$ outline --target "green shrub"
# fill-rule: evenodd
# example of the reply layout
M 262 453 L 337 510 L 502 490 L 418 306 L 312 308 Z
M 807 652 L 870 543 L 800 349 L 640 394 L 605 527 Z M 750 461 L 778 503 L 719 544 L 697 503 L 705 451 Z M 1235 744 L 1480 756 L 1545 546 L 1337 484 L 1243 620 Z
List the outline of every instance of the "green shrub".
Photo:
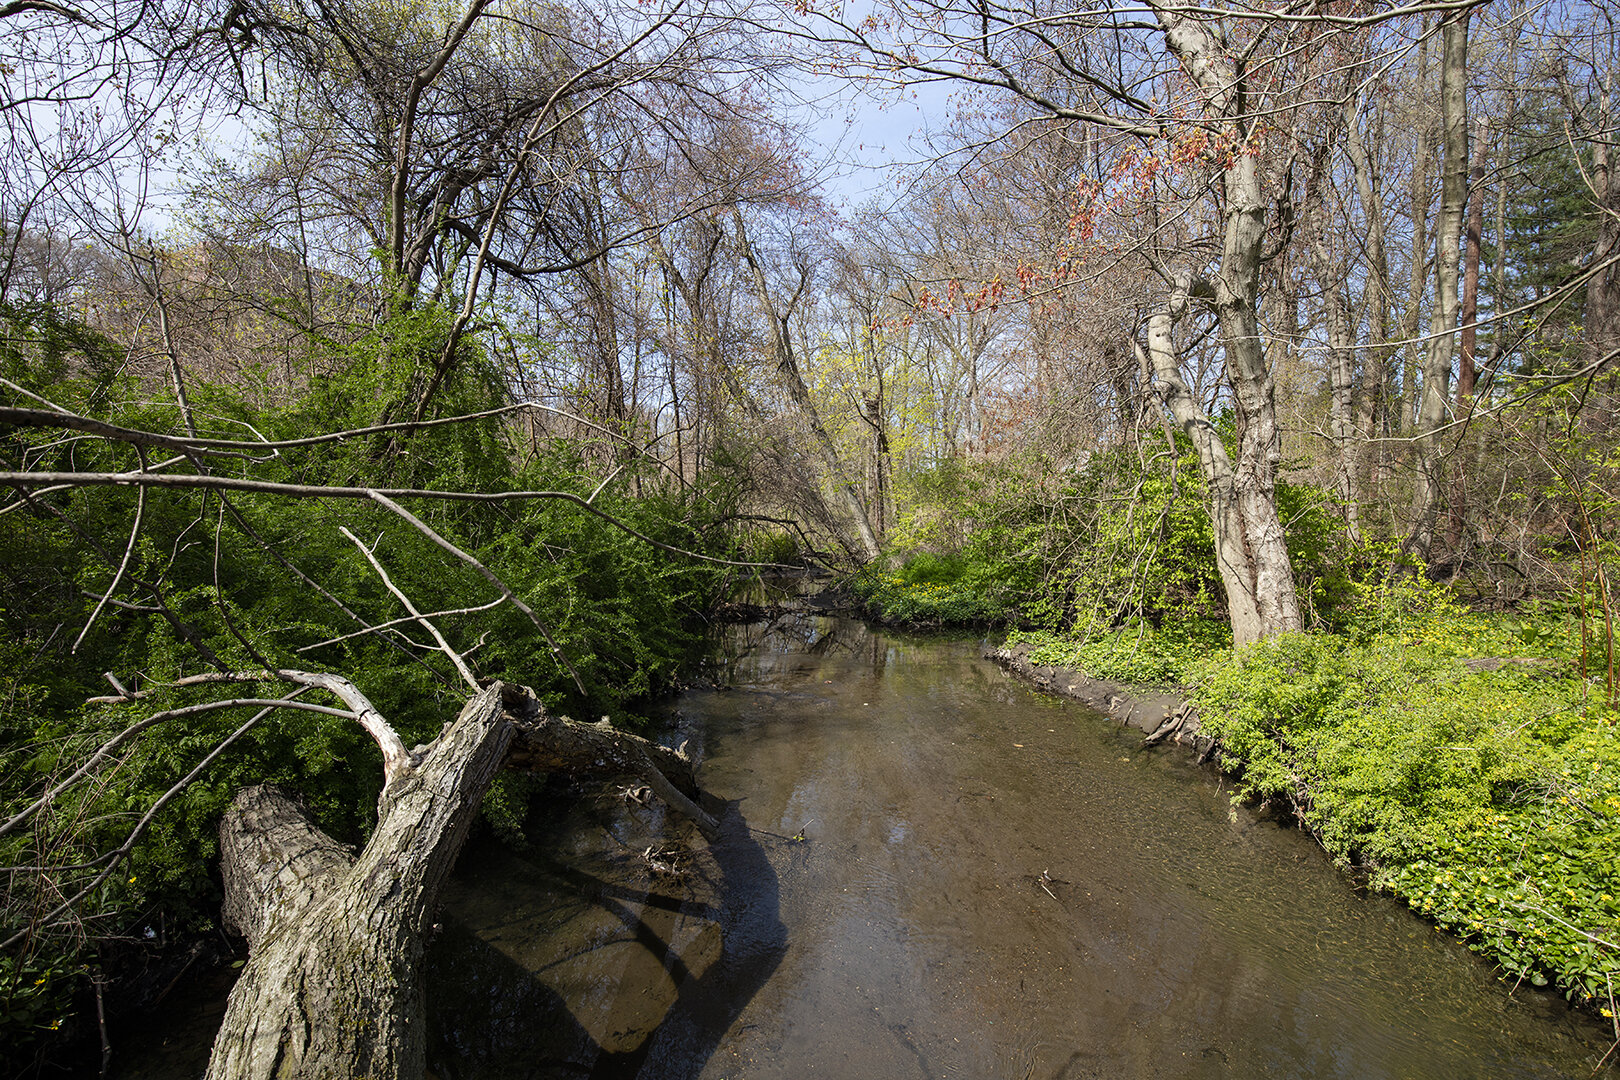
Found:
M 383 508 L 358 500 L 293 501 L 261 494 L 151 490 L 142 503 L 142 531 L 113 604 L 90 616 L 125 551 L 138 496 L 126 488 L 100 487 L 54 493 L 45 512 L 24 508 L 0 519 L 0 819 L 26 806 L 110 736 L 157 711 L 222 696 L 206 688 L 162 689 L 164 683 L 217 666 L 239 671 L 284 667 L 341 672 L 367 694 L 409 745 L 433 739 L 469 692 L 442 655 L 405 642 L 418 628 L 346 637 L 404 612 L 341 527 L 364 539 L 400 589 L 425 612 L 471 608 L 499 595 L 483 577 Z M 344 718 L 280 712 L 256 723 L 167 804 L 115 875 L 90 891 L 70 917 L 38 926 L 40 915 L 93 880 L 96 858 L 122 843 L 132 824 L 253 713 L 241 708 L 173 718 L 131 743 L 103 769 L 0 842 L 6 867 L 54 867 L 10 874 L 0 895 L 0 937 L 28 930 L 28 943 L 0 974 L 0 1044 L 23 1045 L 69 991 L 87 948 L 163 916 L 171 933 L 203 929 L 218 911 L 217 886 L 209 872 L 219 814 L 239 787 L 268 780 L 298 791 L 333 836 L 358 843 L 372 826 L 381 774 L 377 750 L 357 724 Z M 626 719 L 703 648 L 701 618 L 721 580 L 714 568 L 655 548 L 575 505 L 554 500 L 498 504 L 418 502 L 408 508 L 490 568 L 540 615 L 558 650 L 512 605 L 434 619 L 481 676 L 527 683 L 559 712 Z M 574 493 L 648 537 L 682 550 L 724 550 L 728 495 L 705 490 L 664 493 L 631 462 L 600 492 L 601 449 L 561 441 L 508 446 L 508 429 L 491 420 L 284 451 L 251 464 L 252 475 L 264 480 L 494 492 L 537 489 Z M 190 397 L 205 434 L 286 436 L 364 425 L 407 407 L 444 320 L 425 311 L 392 325 L 391 375 L 362 355 L 325 359 L 325 375 L 299 399 L 272 408 L 234 389 L 194 380 Z M 80 359 L 74 364 L 8 341 L 0 356 L 9 377 L 82 414 L 159 432 L 181 429 L 173 402 Z M 46 469 L 119 470 L 137 463 L 126 447 L 22 428 L 0 433 L 9 457 Z M 503 400 L 474 342 L 434 399 L 449 412 L 472 411 Z M 509 836 L 519 824 L 523 786 L 504 782 L 491 796 L 486 820 Z M 87 697 L 107 693 L 104 670 L 153 693 L 134 705 L 85 705 Z M 279 697 L 285 685 L 233 686 L 243 696 Z M 161 582 L 160 605 L 139 582 Z

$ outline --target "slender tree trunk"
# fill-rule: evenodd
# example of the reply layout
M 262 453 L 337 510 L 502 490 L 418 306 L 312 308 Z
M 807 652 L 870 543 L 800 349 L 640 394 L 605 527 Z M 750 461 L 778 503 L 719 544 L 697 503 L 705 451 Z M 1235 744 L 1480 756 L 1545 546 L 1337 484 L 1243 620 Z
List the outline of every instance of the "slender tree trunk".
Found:
M 1589 143 L 1592 156 L 1591 181 L 1598 208 L 1599 229 L 1590 261 L 1596 272 L 1588 279 L 1586 301 L 1586 365 L 1612 364 L 1615 351 L 1620 348 L 1620 270 L 1606 263 L 1620 253 L 1620 179 L 1615 176 L 1612 141 L 1611 87 L 1606 84 L 1599 98 Z M 1597 392 L 1587 408 L 1589 429 L 1599 431 L 1612 430 L 1616 424 L 1615 377 L 1612 370 L 1596 383 Z
M 1345 281 L 1325 278 L 1324 284 L 1328 337 L 1328 362 L 1330 393 L 1330 434 L 1337 452 L 1336 491 L 1344 507 L 1347 531 L 1352 542 L 1359 543 L 1361 531 L 1358 498 L 1359 453 L 1361 445 L 1354 412 L 1354 368 L 1355 342 Z
M 1476 362 L 1478 301 L 1484 205 L 1484 178 L 1488 152 L 1489 120 L 1483 119 L 1476 124 L 1469 176 L 1469 192 L 1464 241 L 1462 292 L 1459 313 L 1459 361 L 1455 403 L 1455 415 L 1464 421 L 1471 415 L 1477 377 Z M 1461 549 L 1467 512 L 1470 452 L 1465 451 L 1457 457 L 1448 506 L 1447 547 L 1454 555 Z
M 1430 333 L 1424 366 L 1422 394 L 1415 433 L 1417 454 L 1411 529 L 1405 547 L 1426 560 L 1432 553 L 1438 506 L 1443 487 L 1441 446 L 1438 430 L 1446 420 L 1458 304 L 1458 271 L 1462 226 L 1468 189 L 1468 163 L 1466 97 L 1468 29 L 1469 11 L 1448 18 L 1442 25 L 1441 96 L 1443 134 L 1441 203 L 1436 235 L 1435 301 L 1431 310 Z
M 1372 159 L 1365 146 L 1357 116 L 1347 116 L 1346 150 L 1352 164 L 1357 194 L 1366 222 L 1367 273 L 1362 294 L 1370 340 L 1363 352 L 1364 361 L 1360 393 L 1355 406 L 1355 428 L 1362 442 L 1352 497 L 1353 504 L 1361 507 L 1367 487 L 1379 474 L 1379 463 L 1384 456 L 1380 439 L 1387 421 L 1388 402 L 1390 311 L 1392 292 L 1386 244 L 1386 223 L 1382 192 Z
M 1430 126 L 1426 117 L 1420 116 L 1417 121 L 1410 190 L 1410 209 L 1412 224 L 1412 240 L 1408 303 L 1401 325 L 1401 340 L 1407 343 L 1404 347 L 1400 389 L 1401 403 L 1399 431 L 1402 436 L 1409 436 L 1415 428 L 1416 392 L 1422 347 L 1417 338 L 1427 281 L 1429 236 L 1428 227 L 1431 199 L 1430 177 L 1432 165 Z M 1425 33 L 1418 46 L 1416 84 L 1421 87 L 1426 85 L 1428 77 L 1428 28 L 1425 24 Z
M 842 539 L 847 551 L 860 562 L 870 562 L 880 555 L 880 547 L 865 506 L 856 487 L 849 477 L 836 447 L 827 432 L 797 364 L 789 325 L 798 294 L 782 309 L 774 302 L 767 280 L 748 239 L 740 210 L 733 208 L 733 215 L 740 249 L 753 274 L 757 296 L 769 324 L 777 369 L 789 397 L 810 429 L 813 444 L 857 534 L 856 540 Z
M 1181 281 L 1164 307 L 1149 316 L 1146 328 L 1146 348 L 1140 362 L 1152 375 L 1154 392 L 1194 447 L 1204 481 L 1215 538 L 1217 568 L 1226 592 L 1235 645 L 1246 644 L 1285 630 L 1299 630 L 1302 625 L 1295 599 L 1291 614 L 1278 602 L 1295 596 L 1291 569 L 1283 549 L 1280 578 L 1275 562 L 1263 568 L 1255 553 L 1274 550 L 1251 540 L 1252 500 L 1243 489 L 1253 481 L 1243 475 L 1241 462 L 1234 462 L 1209 417 L 1185 381 L 1174 341 L 1173 324 L 1186 312 L 1191 281 Z M 1274 500 L 1270 516 L 1276 520 Z

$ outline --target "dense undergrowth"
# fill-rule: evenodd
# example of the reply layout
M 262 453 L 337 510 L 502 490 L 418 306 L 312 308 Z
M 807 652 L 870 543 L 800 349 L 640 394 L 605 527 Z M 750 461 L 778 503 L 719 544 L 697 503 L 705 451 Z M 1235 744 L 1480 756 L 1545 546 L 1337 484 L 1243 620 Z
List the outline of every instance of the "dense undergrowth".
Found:
M 1456 608 L 1437 590 L 1412 582 L 1381 624 L 1343 632 L 1282 635 L 1235 652 L 1178 632 L 1122 634 L 1081 642 L 1044 632 L 1013 635 L 1036 646 L 1032 662 L 1074 667 L 1094 676 L 1182 685 L 1198 709 L 1203 733 L 1221 739 L 1223 765 L 1237 777 L 1237 798 L 1269 805 L 1307 827 L 1333 856 L 1496 961 L 1508 975 L 1540 986 L 1552 981 L 1571 998 L 1612 1014 L 1614 986 L 1620 979 L 1620 777 L 1620 715 L 1605 702 L 1602 683 L 1579 674 L 1579 627 L 1553 611 L 1530 618 L 1472 614 Z

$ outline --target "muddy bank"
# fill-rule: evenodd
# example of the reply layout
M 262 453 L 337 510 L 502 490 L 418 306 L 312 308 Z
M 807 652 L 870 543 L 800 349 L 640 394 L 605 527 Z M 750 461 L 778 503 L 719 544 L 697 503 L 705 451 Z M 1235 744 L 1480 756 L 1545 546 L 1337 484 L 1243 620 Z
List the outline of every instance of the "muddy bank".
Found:
M 1027 643 L 987 647 L 984 656 L 1044 691 L 1075 700 L 1126 725 L 1142 730 L 1149 744 L 1170 741 L 1186 745 L 1204 760 L 1212 753 L 1213 740 L 1200 735 L 1197 714 L 1180 694 L 1130 686 L 1111 680 L 1090 677 L 1073 668 L 1034 664 L 1028 657 L 1034 647 Z

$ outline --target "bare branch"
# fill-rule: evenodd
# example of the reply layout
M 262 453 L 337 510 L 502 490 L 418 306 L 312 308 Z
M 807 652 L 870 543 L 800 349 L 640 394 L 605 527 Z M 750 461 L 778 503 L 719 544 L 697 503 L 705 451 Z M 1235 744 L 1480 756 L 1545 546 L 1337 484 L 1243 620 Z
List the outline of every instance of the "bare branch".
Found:
M 376 634 L 380 631 L 415 621 L 419 618 L 414 615 L 408 615 L 371 626 L 343 635 L 300 647 L 295 652 L 302 653 L 329 646 L 359 637 Z M 503 596 L 482 605 L 452 609 L 445 609 L 425 614 L 427 618 L 441 618 L 446 616 L 465 615 L 488 611 L 506 602 L 506 598 Z
M 480 687 L 461 654 L 451 647 L 432 621 L 419 611 L 405 593 L 398 588 L 369 548 L 345 526 L 339 526 L 339 531 L 352 541 L 371 565 L 388 590 L 396 596 L 415 620 L 429 632 L 436 642 L 440 651 L 449 659 L 470 689 L 476 693 Z
M 497 576 L 481 562 L 452 543 L 412 514 L 380 492 L 371 491 L 370 498 L 411 525 L 441 548 L 471 566 L 482 576 L 500 590 L 504 597 L 525 614 L 547 642 L 555 659 L 568 671 L 580 693 L 584 696 L 588 693 L 580 676 L 536 613 Z
M 139 491 L 136 510 L 129 537 L 122 557 L 117 567 L 111 582 L 100 598 L 70 649 L 70 654 L 76 654 L 85 637 L 90 631 L 100 613 L 117 590 L 123 578 L 133 554 L 142 527 L 146 504 L 146 492 L 144 488 Z M 142 459 L 144 465 L 144 453 Z
M 143 814 L 118 848 L 104 854 L 96 861 L 108 864 L 86 886 L 52 910 L 0 943 L 0 949 L 5 949 L 31 934 L 37 925 L 46 924 L 76 906 L 105 882 L 132 851 L 158 813 L 214 763 L 236 740 L 278 708 L 309 708 L 305 704 L 291 699 L 306 688 L 299 688 L 283 698 L 270 701 L 240 701 L 235 704 L 261 704 L 265 706 L 221 741 L 184 777 L 171 786 Z
M 136 735 L 169 720 L 229 708 L 246 706 L 285 707 L 351 719 L 357 719 L 355 712 L 313 704 L 282 699 L 235 698 L 225 700 L 201 703 L 155 713 L 131 725 L 103 744 L 65 779 L 53 786 L 33 802 L 0 825 L 0 836 L 4 836 L 41 809 L 55 801 L 63 792 L 93 772 L 119 748 Z M 263 672 L 243 674 L 237 681 L 261 681 L 270 676 Z M 100 698 L 91 701 L 102 702 L 110 699 Z
M 782 564 L 741 561 L 711 556 L 659 542 L 598 508 L 582 496 L 570 492 L 534 491 L 483 492 L 303 485 L 211 475 L 129 472 L 113 473 L 0 471 L 0 483 L 29 493 L 46 487 L 109 486 L 138 486 L 225 491 L 241 491 L 297 498 L 371 499 L 379 495 L 389 499 L 420 498 L 459 502 L 492 503 L 550 499 L 571 503 L 633 537 L 656 548 L 697 560 L 725 566 L 793 569 Z

